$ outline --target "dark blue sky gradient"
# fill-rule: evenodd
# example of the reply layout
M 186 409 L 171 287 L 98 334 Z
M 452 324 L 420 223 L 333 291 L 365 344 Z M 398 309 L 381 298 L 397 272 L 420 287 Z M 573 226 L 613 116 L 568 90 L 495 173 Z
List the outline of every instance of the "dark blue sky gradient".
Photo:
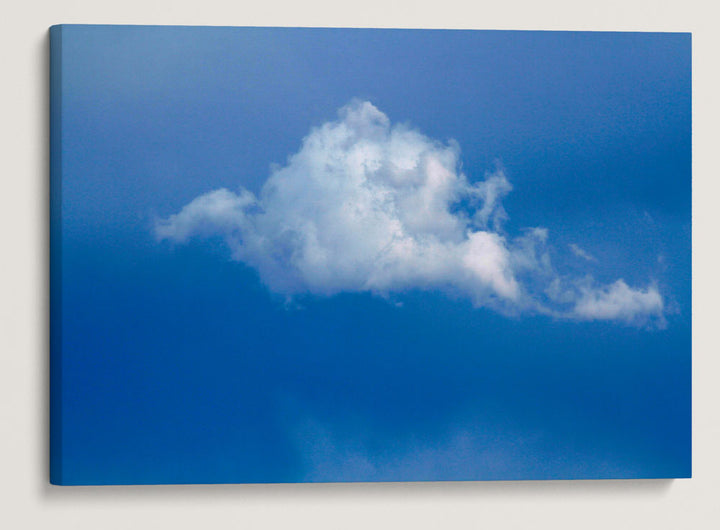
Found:
M 689 34 L 67 26 L 62 29 L 63 194 L 62 199 L 62 481 L 72 484 L 376 480 L 682 477 L 690 475 L 691 127 L 690 38 Z M 232 260 L 220 241 L 196 241 L 184 247 L 154 241 L 153 219 L 171 214 L 199 195 L 220 187 L 260 189 L 273 164 L 284 164 L 311 128 L 329 120 L 352 98 L 368 99 L 395 122 L 407 122 L 432 138 L 459 141 L 464 172 L 475 181 L 501 163 L 515 189 L 505 200 L 510 234 L 530 226 L 547 226 L 558 271 L 643 286 L 655 280 L 670 308 L 667 329 L 643 329 L 610 322 L 576 323 L 529 315 L 508 318 L 434 292 L 407 292 L 390 300 L 359 294 L 304 298 L 291 308 L 264 287 L 253 270 Z M 598 259 L 585 263 L 569 251 L 574 242 Z

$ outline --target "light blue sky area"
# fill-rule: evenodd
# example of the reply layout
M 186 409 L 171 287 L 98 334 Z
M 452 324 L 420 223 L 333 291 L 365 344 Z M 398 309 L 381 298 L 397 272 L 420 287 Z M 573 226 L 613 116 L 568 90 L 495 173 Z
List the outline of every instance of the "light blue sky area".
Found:
M 291 481 L 681 477 L 690 475 L 691 199 L 691 105 L 690 38 L 689 34 L 67 26 L 62 27 L 62 258 L 62 312 L 62 479 L 68 483 L 284 482 Z

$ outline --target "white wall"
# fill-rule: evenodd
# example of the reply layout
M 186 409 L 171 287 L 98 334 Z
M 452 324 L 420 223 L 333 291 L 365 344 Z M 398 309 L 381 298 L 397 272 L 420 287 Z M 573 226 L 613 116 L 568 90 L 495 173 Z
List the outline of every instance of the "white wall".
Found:
M 720 12 L 711 1 L 609 0 L 587 3 L 563 0 L 480 2 L 453 0 L 366 0 L 347 6 L 339 0 L 263 0 L 245 5 L 241 0 L 130 0 L 103 3 L 89 0 L 29 0 L 4 3 L 1 12 L 0 49 L 0 149 L 2 163 L 0 203 L 0 360 L 0 524 L 6 528 L 219 528 L 446 528 L 469 527 L 508 528 L 720 528 L 720 423 L 719 346 L 716 331 L 719 265 L 717 197 L 720 177 L 715 161 L 720 143 L 716 124 L 720 122 Z M 674 481 L 622 481 L 384 484 L 191 486 L 75 488 L 58 488 L 47 485 L 47 212 L 47 28 L 54 23 L 129 23 L 162 24 L 347 26 L 455 28 L 692 31 L 694 66 L 694 347 L 694 479 Z

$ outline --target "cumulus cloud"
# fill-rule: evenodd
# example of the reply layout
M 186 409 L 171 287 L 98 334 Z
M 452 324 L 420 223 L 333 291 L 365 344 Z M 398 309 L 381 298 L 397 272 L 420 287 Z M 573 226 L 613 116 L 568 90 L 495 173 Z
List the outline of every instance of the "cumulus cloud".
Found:
M 574 291 L 575 295 L 549 297 L 552 282 L 558 280 L 549 259 L 547 230 L 537 226 L 512 239 L 503 232 L 502 223 L 508 218 L 501 200 L 512 188 L 502 169 L 485 175 L 483 180 L 471 182 L 460 169 L 460 149 L 455 141 L 441 142 L 428 137 L 406 125 L 392 125 L 388 117 L 369 102 L 353 101 L 339 111 L 339 118 L 312 130 L 284 167 L 274 169 L 257 197 L 247 190 L 214 190 L 193 200 L 176 214 L 156 222 L 156 237 L 184 243 L 194 237 L 221 236 L 226 242 L 233 258 L 256 269 L 269 290 L 290 297 L 303 294 L 328 296 L 342 292 L 370 292 L 383 295 L 414 289 L 438 290 L 468 298 L 477 306 L 491 307 L 502 312 L 539 311 L 568 317 L 637 321 L 631 314 L 656 314 L 663 304 L 658 291 L 635 290 L 624 284 Z M 660 305 L 647 298 L 657 296 Z

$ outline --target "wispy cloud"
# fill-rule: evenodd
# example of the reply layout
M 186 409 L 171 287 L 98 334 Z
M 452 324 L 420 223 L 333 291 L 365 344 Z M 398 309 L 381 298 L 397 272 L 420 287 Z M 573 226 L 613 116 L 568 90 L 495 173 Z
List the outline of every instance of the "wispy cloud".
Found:
M 571 243 L 569 246 L 570 249 L 575 256 L 579 257 L 588 261 L 597 261 L 597 259 L 578 246 L 577 244 Z
M 632 323 L 662 315 L 662 300 L 657 290 L 635 289 L 618 282 L 608 287 L 561 287 L 574 282 L 559 278 L 549 259 L 547 230 L 538 226 L 510 239 L 501 226 L 507 216 L 501 200 L 512 188 L 502 169 L 485 175 L 485 179 L 473 183 L 460 170 L 460 147 L 453 141 L 443 143 L 428 137 L 406 125 L 392 125 L 388 117 L 369 102 L 353 101 L 339 111 L 339 118 L 312 130 L 285 167 L 274 169 L 257 197 L 243 188 L 237 193 L 222 188 L 194 199 L 178 213 L 156 223 L 157 237 L 183 243 L 192 237 L 223 236 L 234 258 L 256 269 L 269 290 L 291 297 L 303 293 L 327 296 L 342 292 L 371 292 L 383 295 L 413 289 L 433 289 L 468 297 L 477 306 L 490 307 L 505 313 L 536 311 L 567 318 L 614 319 Z M 579 256 L 594 260 L 574 244 L 570 247 Z
M 637 473 L 636 462 L 624 451 L 607 451 L 592 445 L 581 446 L 575 439 L 572 448 L 565 441 L 554 439 L 551 433 L 486 418 L 475 417 L 451 421 L 434 431 L 420 429 L 412 434 L 398 437 L 379 432 L 372 423 L 359 425 L 330 424 L 308 419 L 295 427 L 295 440 L 304 470 L 302 480 L 306 482 L 363 481 L 481 480 L 527 478 L 584 477 L 591 471 L 602 477 Z M 574 460 L 567 457 L 569 453 L 582 456 Z

